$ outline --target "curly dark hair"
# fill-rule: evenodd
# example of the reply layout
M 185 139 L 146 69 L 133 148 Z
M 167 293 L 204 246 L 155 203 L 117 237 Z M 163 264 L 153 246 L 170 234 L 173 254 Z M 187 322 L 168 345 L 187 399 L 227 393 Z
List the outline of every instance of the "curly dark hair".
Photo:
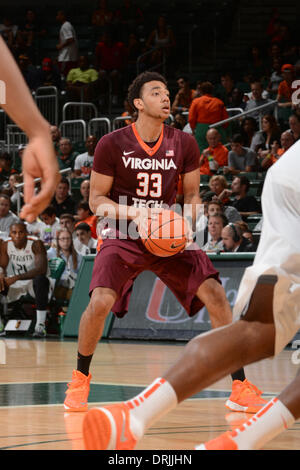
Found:
M 138 75 L 131 84 L 128 89 L 128 95 L 127 99 L 130 106 L 135 110 L 137 109 L 134 105 L 134 100 L 141 97 L 141 90 L 144 84 L 149 82 L 152 81 L 159 81 L 163 83 L 167 86 L 167 80 L 160 74 L 156 72 L 147 71 Z

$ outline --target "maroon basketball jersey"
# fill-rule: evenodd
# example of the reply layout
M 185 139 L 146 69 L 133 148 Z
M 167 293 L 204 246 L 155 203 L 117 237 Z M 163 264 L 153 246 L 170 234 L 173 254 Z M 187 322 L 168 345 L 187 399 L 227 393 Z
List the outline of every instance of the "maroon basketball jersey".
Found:
M 95 172 L 114 177 L 113 185 L 109 197 L 117 203 L 138 207 L 157 207 L 170 206 L 175 203 L 179 175 L 198 169 L 200 154 L 195 138 L 177 129 L 163 125 L 161 134 L 155 145 L 151 147 L 141 140 L 134 123 L 103 136 L 96 146 L 93 167 Z

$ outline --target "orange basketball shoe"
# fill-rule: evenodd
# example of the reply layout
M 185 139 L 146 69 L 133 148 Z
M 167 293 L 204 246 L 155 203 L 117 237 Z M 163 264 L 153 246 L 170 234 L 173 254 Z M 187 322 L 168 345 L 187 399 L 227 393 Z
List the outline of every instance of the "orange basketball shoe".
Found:
M 85 448 L 87 450 L 134 450 L 137 440 L 132 433 L 130 427 L 130 419 L 129 408 L 126 403 L 117 403 L 119 404 L 105 406 L 100 408 L 94 408 L 89 411 L 84 418 L 83 425 L 83 436 Z
M 246 378 L 243 382 L 238 380 L 234 380 L 232 386 L 232 392 L 229 398 L 226 402 L 225 406 L 232 411 L 241 411 L 249 413 L 256 413 L 268 402 L 261 397 L 262 392 L 254 385 L 249 381 Z
M 83 374 L 77 370 L 73 370 L 72 378 L 72 382 L 68 384 L 68 388 L 66 392 L 66 397 L 64 403 L 64 408 L 69 411 L 73 411 L 78 412 L 87 411 L 88 407 L 88 398 L 90 387 L 91 373 L 87 376 Z

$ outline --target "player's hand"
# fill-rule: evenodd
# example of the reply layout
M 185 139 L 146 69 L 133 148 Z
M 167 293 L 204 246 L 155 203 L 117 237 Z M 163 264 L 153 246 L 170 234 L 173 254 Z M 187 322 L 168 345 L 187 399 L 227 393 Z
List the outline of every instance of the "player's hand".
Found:
M 34 221 L 41 212 L 49 205 L 51 201 L 60 178 L 57 159 L 54 150 L 52 141 L 50 135 L 51 134 L 32 138 L 29 142 L 23 153 L 22 160 L 22 170 L 24 178 L 24 200 L 25 204 L 20 213 L 20 217 L 24 219 L 30 223 Z M 35 185 L 34 178 L 41 178 L 41 189 L 39 193 L 35 195 Z
M 138 211 L 136 218 L 134 220 L 138 228 L 138 231 L 141 237 L 142 239 L 144 234 L 148 234 L 149 221 L 154 220 L 158 218 L 158 214 L 163 210 L 160 208 L 139 208 Z

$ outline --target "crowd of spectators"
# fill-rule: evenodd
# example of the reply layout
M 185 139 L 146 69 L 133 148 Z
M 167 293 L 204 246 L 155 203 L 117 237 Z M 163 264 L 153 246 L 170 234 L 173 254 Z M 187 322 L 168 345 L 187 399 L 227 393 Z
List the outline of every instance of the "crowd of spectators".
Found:
M 209 252 L 255 252 L 262 221 L 260 197 L 266 172 L 300 137 L 300 107 L 292 96 L 297 90 L 300 66 L 300 49 L 288 34 L 288 29 L 277 19 L 271 21 L 268 30 L 269 43 L 265 56 L 260 47 L 252 46 L 249 67 L 240 81 L 230 70 L 220 73 L 218 84 L 202 79 L 193 84 L 185 74 L 179 74 L 176 79 L 177 89 L 171 93 L 171 125 L 195 136 L 200 152 L 201 197 L 204 204 L 204 215 L 197 222 L 196 233 L 201 233 L 202 247 Z M 100 0 L 96 9 L 91 16 L 91 25 L 97 39 L 92 56 L 80 54 L 76 32 L 64 10 L 57 12 L 56 19 L 59 24 L 56 57 L 42 57 L 40 63 L 34 63 L 36 44 L 47 36 L 47 30 L 32 10 L 27 10 L 23 25 L 15 25 L 10 18 L 3 18 L 0 31 L 15 57 L 31 91 L 42 85 L 55 85 L 59 90 L 64 87 L 67 99 L 100 103 L 102 97 L 107 95 L 110 82 L 114 100 L 124 103 L 125 126 L 135 119 L 122 92 L 123 88 L 136 74 L 136 60 L 139 55 L 156 47 L 143 64 L 144 69 L 161 63 L 164 55 L 172 62 L 176 48 L 176 38 L 165 17 L 159 15 L 156 27 L 144 42 L 140 40 L 145 24 L 144 12 L 128 0 L 117 11 L 112 11 L 105 0 Z M 96 218 L 89 209 L 89 181 L 97 140 L 96 135 L 89 135 L 84 143 L 85 151 L 79 151 L 74 142 L 61 134 L 57 126 L 49 125 L 60 170 L 71 168 L 71 174 L 61 179 L 50 206 L 32 223 L 27 225 L 27 232 L 43 241 L 49 260 L 56 256 L 64 259 L 67 267 L 61 278 L 57 295 L 68 300 L 84 255 L 95 253 L 97 248 Z M 22 203 L 22 191 L 17 191 L 16 186 L 22 182 L 21 162 L 24 145 L 20 145 L 15 160 L 4 150 L 0 154 L 0 239 L 8 239 L 10 225 L 18 219 L 18 209 Z M 232 107 L 249 113 L 244 117 L 219 125 L 215 124 L 228 118 Z M 263 109 L 257 112 L 256 108 L 263 105 Z

